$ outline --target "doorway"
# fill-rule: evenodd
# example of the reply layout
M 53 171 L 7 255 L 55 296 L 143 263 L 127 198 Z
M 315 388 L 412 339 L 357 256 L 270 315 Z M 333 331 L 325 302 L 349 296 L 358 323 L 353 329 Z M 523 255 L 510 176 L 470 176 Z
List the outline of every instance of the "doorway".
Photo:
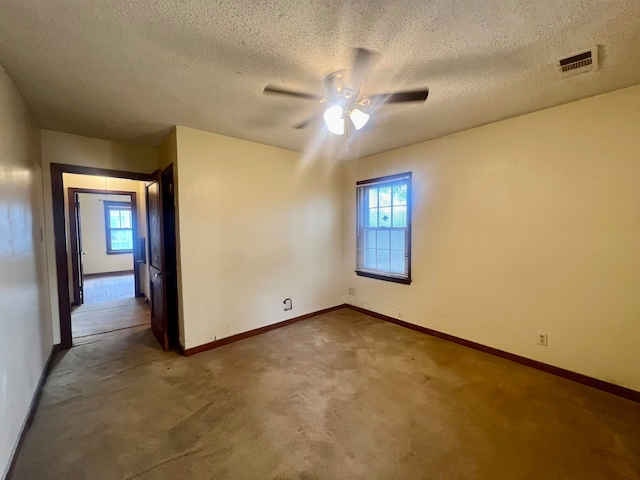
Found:
M 136 326 L 150 326 L 153 310 L 152 283 L 149 276 L 150 263 L 148 259 L 153 236 L 164 245 L 167 238 L 175 238 L 175 223 L 172 216 L 167 222 L 160 222 L 160 230 L 153 231 L 149 228 L 146 204 L 148 187 L 162 178 L 161 172 L 146 174 L 55 164 L 51 164 L 56 260 L 60 317 L 61 349 L 69 349 L 83 337 Z M 177 311 L 174 316 L 172 305 L 178 305 L 169 281 L 161 284 L 161 294 L 155 296 L 161 307 L 156 315 L 168 339 L 160 345 L 166 350 L 169 345 L 178 344 Z M 170 278 L 175 278 L 175 254 L 167 260 L 163 248 L 154 253 L 162 259 L 160 274 Z M 160 181 L 157 206 L 162 212 L 173 211 L 173 197 L 170 206 L 163 205 L 168 198 Z M 123 183 L 130 182 L 135 187 L 123 188 Z M 86 216 L 92 211 L 93 217 Z
M 140 278 L 147 278 L 144 246 L 146 233 L 146 208 L 143 197 L 137 202 L 145 187 L 145 182 L 65 173 L 63 177 L 67 203 L 68 247 L 70 254 L 70 274 L 72 294 L 71 325 L 74 344 L 90 337 L 128 328 L 139 327 L 149 324 L 149 309 L 146 300 L 148 290 Z
M 144 203 L 138 206 L 137 191 L 119 191 L 70 187 L 79 183 L 78 176 L 64 175 L 64 180 L 68 193 L 67 197 L 71 274 L 73 294 L 72 305 L 76 306 L 145 296 L 141 283 L 141 278 L 144 274 L 143 267 L 146 261 L 144 247 L 145 240 L 144 236 L 145 225 L 139 225 L 138 216 L 144 217 L 146 210 Z M 144 182 L 124 180 L 128 184 L 120 185 L 139 190 L 144 188 Z M 85 176 L 87 183 L 94 179 L 101 180 L 102 177 Z

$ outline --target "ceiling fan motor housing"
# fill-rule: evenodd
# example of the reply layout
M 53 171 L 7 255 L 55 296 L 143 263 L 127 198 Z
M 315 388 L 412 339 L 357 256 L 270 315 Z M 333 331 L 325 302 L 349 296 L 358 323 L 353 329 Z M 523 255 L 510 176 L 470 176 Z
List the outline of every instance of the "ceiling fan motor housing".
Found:
M 360 93 L 360 88 L 349 84 L 349 70 L 339 70 L 328 75 L 325 79 L 325 84 L 328 98 L 330 103 L 344 107 L 353 102 L 357 99 Z

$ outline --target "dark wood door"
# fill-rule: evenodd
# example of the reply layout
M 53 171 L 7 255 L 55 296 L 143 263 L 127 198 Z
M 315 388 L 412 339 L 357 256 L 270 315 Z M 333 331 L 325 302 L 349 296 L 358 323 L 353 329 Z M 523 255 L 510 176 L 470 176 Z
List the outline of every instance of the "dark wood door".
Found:
M 83 283 L 83 256 L 85 253 L 82 249 L 82 241 L 80 207 L 78 193 L 74 193 L 75 213 L 75 218 L 71 221 L 75 221 L 75 237 L 71 241 L 75 241 L 75 252 L 77 256 L 76 263 L 77 261 L 77 272 L 74 272 L 73 277 L 76 282 L 76 288 L 74 288 L 74 303 L 81 306 L 84 302 Z
M 153 332 L 164 351 L 169 349 L 167 318 L 166 285 L 164 258 L 164 232 L 162 198 L 162 185 L 161 172 L 157 170 L 155 179 L 146 185 L 148 233 L 149 241 L 149 267 L 150 289 L 151 324 Z
M 174 185 L 173 164 L 170 164 L 162 173 L 162 199 L 163 215 L 164 237 L 164 270 L 166 302 L 167 306 L 167 317 L 169 344 L 171 348 L 180 346 L 179 341 L 178 312 L 176 250 L 175 213 Z

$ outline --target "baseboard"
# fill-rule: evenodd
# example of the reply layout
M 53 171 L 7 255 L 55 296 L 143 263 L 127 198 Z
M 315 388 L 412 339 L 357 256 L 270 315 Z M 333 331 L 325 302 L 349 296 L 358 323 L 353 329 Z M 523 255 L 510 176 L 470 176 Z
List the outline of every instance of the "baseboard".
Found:
M 61 350 L 59 343 L 58 345 L 53 345 L 51 351 L 43 369 L 42 373 L 32 399 L 27 416 L 23 424 L 19 437 L 12 454 L 6 474 L 5 479 L 10 479 L 12 474 L 23 443 L 27 433 L 34 419 L 41 397 L 43 388 L 49 373 L 56 353 Z
M 124 271 L 120 271 L 106 272 L 98 273 L 84 274 L 83 277 L 84 278 L 109 277 L 110 276 L 133 275 L 134 274 L 134 270 L 122 270 Z
M 416 331 L 440 338 L 468 347 L 522 364 L 548 373 L 568 379 L 581 384 L 607 392 L 636 402 L 640 402 L 640 392 L 611 383 L 544 363 L 481 344 L 427 328 L 359 307 L 353 305 L 345 304 L 345 307 L 388 322 Z
M 186 349 L 181 349 L 181 353 L 186 356 L 190 356 L 199 353 L 210 350 L 247 338 L 254 336 L 304 320 L 308 319 L 315 316 L 337 310 L 346 306 L 345 304 L 339 305 L 296 317 L 252 330 L 213 341 L 202 345 Z

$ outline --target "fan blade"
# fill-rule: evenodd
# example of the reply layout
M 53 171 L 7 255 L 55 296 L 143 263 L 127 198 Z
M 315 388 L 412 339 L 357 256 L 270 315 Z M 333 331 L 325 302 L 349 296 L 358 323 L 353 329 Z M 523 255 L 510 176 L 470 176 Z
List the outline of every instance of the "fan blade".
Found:
M 371 51 L 363 48 L 353 48 L 354 55 L 351 72 L 351 84 L 355 87 L 360 87 L 364 81 L 368 73 L 372 59 L 375 54 Z
M 427 99 L 429 92 L 428 88 L 423 90 L 413 91 L 397 92 L 389 94 L 381 94 L 368 96 L 372 103 L 376 104 L 379 103 L 394 103 L 417 102 L 423 102 Z
M 294 126 L 293 128 L 298 129 L 302 129 L 306 128 L 312 123 L 316 121 L 320 118 L 321 115 L 317 114 L 300 123 Z
M 319 101 L 323 101 L 324 97 L 317 95 L 300 92 L 289 90 L 284 89 L 272 86 L 266 86 L 263 92 L 265 94 L 271 94 L 282 95 L 311 100 Z

